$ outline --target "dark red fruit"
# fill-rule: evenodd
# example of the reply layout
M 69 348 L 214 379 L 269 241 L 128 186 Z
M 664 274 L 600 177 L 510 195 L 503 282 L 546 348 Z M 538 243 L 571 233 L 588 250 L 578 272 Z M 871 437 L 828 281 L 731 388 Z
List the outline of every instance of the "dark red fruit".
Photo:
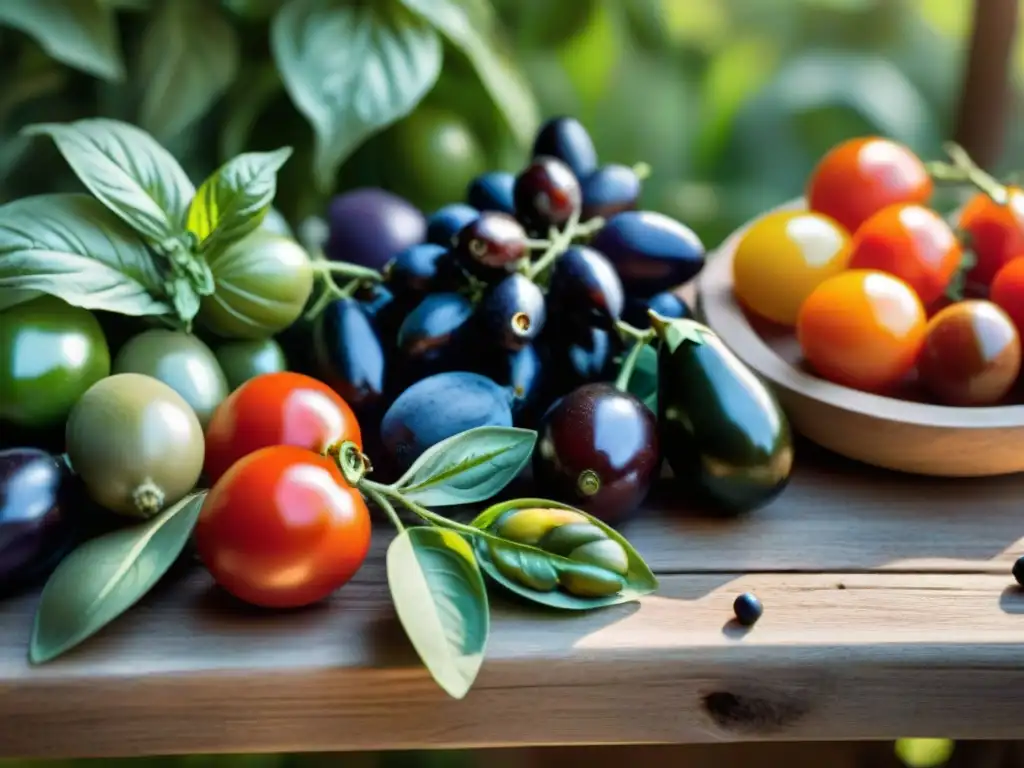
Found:
M 483 212 L 479 218 L 463 228 L 458 235 L 455 253 L 459 264 L 472 274 L 486 280 L 491 280 L 513 271 L 517 262 L 527 254 L 526 241 L 527 235 L 521 224 L 507 214 L 496 212 Z
M 535 339 L 544 327 L 546 319 L 545 296 L 537 285 L 521 274 L 513 274 L 490 288 L 483 298 L 477 310 L 477 319 L 485 343 L 496 344 L 509 351 L 517 351 Z
M 579 182 L 568 165 L 553 157 L 536 157 L 516 178 L 514 190 L 515 213 L 517 218 L 529 232 L 540 235 L 546 235 L 551 227 L 562 227 L 573 214 L 580 211 L 582 194 Z
M 578 507 L 611 524 L 623 521 L 638 508 L 646 496 L 660 466 L 657 423 L 654 414 L 637 398 L 606 383 L 594 383 L 577 388 L 556 402 L 540 421 L 533 463 L 534 478 L 541 493 Z
M 551 306 L 557 308 L 558 313 L 579 325 L 591 324 L 608 329 L 621 317 L 625 300 L 622 283 L 613 265 L 604 255 L 586 246 L 574 246 L 567 249 L 556 261 L 550 277 L 548 296 Z

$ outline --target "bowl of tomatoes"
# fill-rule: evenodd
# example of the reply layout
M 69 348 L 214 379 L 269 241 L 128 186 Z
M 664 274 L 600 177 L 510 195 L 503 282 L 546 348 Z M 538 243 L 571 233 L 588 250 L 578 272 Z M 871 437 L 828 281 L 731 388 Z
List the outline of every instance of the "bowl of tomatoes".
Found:
M 731 236 L 707 264 L 699 284 L 699 306 L 705 322 L 751 367 L 771 384 L 797 432 L 830 450 L 865 463 L 910 473 L 943 476 L 985 476 L 1024 472 L 1024 190 L 1000 184 L 977 168 L 958 147 L 949 147 L 951 163 L 925 163 L 908 148 L 882 137 L 850 139 L 825 154 L 808 180 L 805 197 L 758 216 Z M 946 216 L 930 207 L 938 183 L 961 182 L 977 189 L 964 206 Z

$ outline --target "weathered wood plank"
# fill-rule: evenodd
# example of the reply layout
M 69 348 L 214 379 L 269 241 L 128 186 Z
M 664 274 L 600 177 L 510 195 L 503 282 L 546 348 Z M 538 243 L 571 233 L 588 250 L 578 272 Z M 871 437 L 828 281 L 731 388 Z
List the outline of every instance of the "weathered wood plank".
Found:
M 1024 689 L 1024 595 L 1003 576 L 980 574 L 751 574 L 667 576 L 659 593 L 639 603 L 571 617 L 538 612 L 495 599 L 493 635 L 477 686 L 462 703 L 445 698 L 418 664 L 387 603 L 381 568 L 375 562 L 326 605 L 288 615 L 249 611 L 223 598 L 200 572 L 165 588 L 78 651 L 46 667 L 29 669 L 24 654 L 33 599 L 14 600 L 0 612 L 0 755 L 69 756 L 226 751 L 282 751 L 566 744 L 705 742 L 759 740 L 878 739 L 925 733 L 968 738 L 1011 738 L 1020 734 L 1020 691 Z M 728 624 L 733 596 L 747 588 L 758 592 L 767 607 L 763 620 L 745 636 Z

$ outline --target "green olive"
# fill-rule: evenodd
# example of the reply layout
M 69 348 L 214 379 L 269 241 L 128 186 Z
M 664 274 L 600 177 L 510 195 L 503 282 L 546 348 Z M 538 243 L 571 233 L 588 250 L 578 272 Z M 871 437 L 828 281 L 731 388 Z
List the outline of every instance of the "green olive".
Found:
M 204 428 L 212 416 L 215 409 L 229 394 L 228 382 L 215 355 L 205 343 L 191 334 L 163 329 L 152 329 L 136 335 L 123 346 L 115 358 L 113 365 L 113 373 L 135 373 L 153 377 L 167 385 L 181 396 L 194 410 Z
M 554 590 L 559 585 L 559 575 L 553 564 L 547 559 L 534 557 L 512 547 L 491 541 L 488 545 L 491 559 L 498 571 L 511 580 L 537 591 L 546 592 Z
M 576 548 L 568 555 L 570 559 L 594 565 L 622 576 L 627 574 L 629 566 L 628 557 L 624 548 L 616 541 L 606 537 L 604 540 L 592 541 Z
M 287 370 L 287 363 L 283 350 L 277 341 L 271 338 L 259 340 L 243 340 L 223 342 L 215 347 L 215 354 L 227 380 L 228 388 L 232 391 L 246 381 L 259 375 Z
M 269 337 L 291 325 L 300 315 L 312 291 L 314 274 L 312 264 L 305 250 L 292 239 L 258 228 L 240 241 L 210 255 L 209 263 L 216 285 L 214 294 L 203 298 L 198 320 L 213 333 L 227 338 L 256 339 Z
M 87 389 L 110 373 L 110 355 L 107 343 L 99 323 L 90 311 L 70 305 L 56 297 L 45 295 L 9 308 L 0 313 L 0 419 L 30 429 L 58 426 L 65 419 L 74 404 Z
M 604 597 L 616 594 L 623 589 L 625 582 L 622 577 L 603 568 L 585 563 L 563 565 L 559 577 L 559 582 L 564 590 L 577 597 Z
M 575 511 L 556 508 L 528 508 L 507 511 L 493 525 L 494 532 L 501 537 L 524 544 L 535 545 L 552 529 L 566 524 L 587 522 L 585 516 Z
M 549 531 L 538 543 L 538 547 L 552 553 L 564 556 L 568 556 L 577 548 L 595 541 L 608 540 L 607 535 L 597 526 L 589 522 L 580 522 L 562 525 Z
M 122 373 L 100 380 L 86 391 L 72 409 L 66 425 L 66 446 L 69 461 L 95 502 L 113 512 L 133 516 L 149 517 L 179 500 L 194 488 L 202 470 L 204 459 L 204 434 L 195 412 L 178 393 L 157 379 L 136 373 Z

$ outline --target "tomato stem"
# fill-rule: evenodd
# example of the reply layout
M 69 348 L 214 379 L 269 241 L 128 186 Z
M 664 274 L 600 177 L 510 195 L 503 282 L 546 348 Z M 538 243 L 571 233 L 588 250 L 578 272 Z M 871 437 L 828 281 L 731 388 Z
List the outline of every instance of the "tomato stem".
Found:
M 385 496 L 373 487 L 370 487 L 376 485 L 368 481 L 364 481 L 359 485 L 359 490 L 371 499 L 388 517 L 399 532 L 405 531 L 405 527 L 394 508 Z
M 328 448 L 327 454 L 333 457 L 339 469 L 347 482 L 353 487 L 358 487 L 365 476 L 372 468 L 368 458 L 364 455 L 356 444 L 350 441 L 346 441 L 340 444 Z
M 1009 201 L 1009 193 L 1005 186 L 977 165 L 963 147 L 953 142 L 946 142 L 942 147 L 952 162 L 952 165 L 940 162 L 928 163 L 926 167 L 930 175 L 937 180 L 963 183 L 968 182 L 987 195 L 998 205 L 1007 205 Z

